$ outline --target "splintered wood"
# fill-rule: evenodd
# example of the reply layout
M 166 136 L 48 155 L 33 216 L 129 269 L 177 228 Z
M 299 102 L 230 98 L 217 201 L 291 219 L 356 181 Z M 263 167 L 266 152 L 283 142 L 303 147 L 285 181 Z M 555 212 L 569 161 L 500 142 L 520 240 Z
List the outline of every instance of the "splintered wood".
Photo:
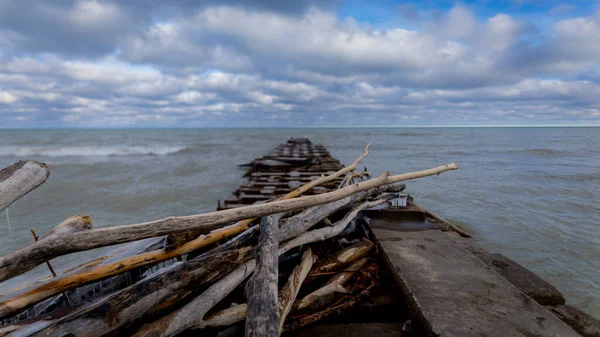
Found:
M 405 187 L 392 184 L 402 181 L 435 175 L 458 168 L 454 163 L 427 170 L 391 176 L 387 171 L 372 180 L 367 172 L 356 172 L 361 161 L 369 154 L 369 144 L 351 165 L 344 167 L 322 146 L 314 144 L 307 139 L 292 139 L 278 147 L 272 155 L 260 158 L 247 165 L 246 182 L 219 206 L 217 212 L 167 218 L 138 224 L 92 230 L 91 217 L 80 215 L 71 217 L 43 238 L 18 251 L 0 258 L 0 280 L 6 280 L 59 256 L 85 250 L 148 238 L 157 238 L 128 244 L 132 247 L 84 263 L 57 274 L 55 278 L 38 281 L 0 297 L 0 336 L 97 336 L 113 335 L 134 336 L 175 336 L 188 331 L 202 329 L 213 332 L 235 325 L 248 336 L 274 336 L 341 315 L 360 306 L 369 304 L 374 290 L 381 291 L 378 255 L 369 237 L 370 229 L 360 214 L 363 210 L 388 204 Z M 83 299 L 77 295 L 72 303 L 65 303 L 66 294 L 102 284 L 113 284 L 112 290 L 91 294 Z M 21 181 L 22 186 L 40 185 L 38 174 L 31 176 L 32 182 Z

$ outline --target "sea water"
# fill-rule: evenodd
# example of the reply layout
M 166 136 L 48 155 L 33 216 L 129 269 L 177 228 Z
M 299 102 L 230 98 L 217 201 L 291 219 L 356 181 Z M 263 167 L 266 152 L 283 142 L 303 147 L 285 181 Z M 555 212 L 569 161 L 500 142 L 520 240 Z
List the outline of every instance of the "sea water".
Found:
M 38 130 L 0 131 L 0 166 L 5 167 L 21 159 L 34 159 L 48 163 L 51 173 L 48 182 L 28 195 L 28 203 L 20 203 L 10 208 L 11 238 L 6 217 L 0 217 L 0 254 L 5 254 L 33 242 L 30 227 L 41 236 L 73 214 L 87 214 L 93 218 L 94 227 L 123 225 L 175 215 L 185 215 L 215 210 L 218 199 L 225 199 L 242 181 L 243 169 L 236 167 L 272 151 L 274 147 L 292 137 L 306 137 L 325 146 L 334 157 L 347 165 L 361 154 L 366 143 L 373 143 L 369 156 L 360 164 L 376 175 L 386 170 L 397 173 L 420 170 L 453 162 L 461 168 L 438 176 L 407 182 L 407 191 L 417 202 L 436 214 L 460 225 L 473 234 L 477 243 L 489 250 L 507 255 L 558 287 L 568 302 L 600 317 L 600 128 L 358 128 L 336 129 L 219 129 L 155 130 Z M 74 254 L 53 261 L 56 270 L 70 262 L 102 253 L 93 251 Z M 49 272 L 42 266 L 32 272 L 45 276 Z

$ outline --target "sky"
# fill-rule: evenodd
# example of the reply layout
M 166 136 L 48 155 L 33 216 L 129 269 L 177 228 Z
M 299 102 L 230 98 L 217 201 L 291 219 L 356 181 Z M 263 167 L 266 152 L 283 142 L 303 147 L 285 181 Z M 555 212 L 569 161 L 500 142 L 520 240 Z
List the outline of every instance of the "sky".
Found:
M 451 1 L 333 0 L 200 0 L 123 0 L 119 1 L 71 0 L 0 0 L 0 128 L 121 127 L 222 127 L 500 125 L 600 125 L 600 4 L 595 1 L 510 0 Z

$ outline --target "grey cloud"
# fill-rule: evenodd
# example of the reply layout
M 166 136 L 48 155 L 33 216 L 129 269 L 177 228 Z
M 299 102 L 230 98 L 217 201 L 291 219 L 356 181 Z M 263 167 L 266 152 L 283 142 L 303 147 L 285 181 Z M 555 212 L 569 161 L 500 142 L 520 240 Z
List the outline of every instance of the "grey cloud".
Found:
M 15 54 L 26 52 L 47 52 L 88 56 L 101 55 L 114 52 L 117 45 L 126 35 L 132 33 L 136 27 L 149 22 L 139 15 L 127 12 L 113 2 L 100 2 L 83 0 L 79 1 L 60 0 L 55 2 L 37 0 L 25 1 L 0 0 L 0 41 L 4 41 L 2 49 L 10 51 Z
M 416 20 L 420 19 L 421 15 L 420 16 L 419 10 L 414 4 L 410 3 L 404 3 L 406 4 L 402 4 L 397 7 L 397 12 L 402 18 L 410 20 Z
M 23 23 L 0 21 L 0 122 L 2 126 L 35 125 L 109 126 L 146 125 L 216 126 L 234 122 L 229 126 L 309 124 L 320 118 L 318 123 L 340 124 L 340 113 L 349 115 L 343 122 L 362 124 L 428 123 L 433 124 L 499 121 L 577 120 L 600 121 L 600 93 L 598 66 L 599 15 L 558 21 L 549 33 L 541 33 L 527 23 L 500 13 L 480 23 L 468 7 L 459 6 L 441 16 L 437 23 L 418 31 L 402 29 L 375 29 L 349 19 L 342 20 L 309 1 L 294 4 L 266 1 L 249 5 L 236 2 L 195 4 L 183 1 L 178 3 L 129 1 L 121 3 L 93 2 L 63 0 L 42 5 L 23 14 L 25 21 L 32 22 L 39 18 L 38 24 L 25 27 Z M 1 16 L 27 9 L 20 4 L 0 1 Z M 45 17 L 47 12 L 56 13 L 57 17 Z M 85 5 L 96 10 L 80 10 Z M 88 17 L 75 15 L 78 10 Z M 90 20 L 103 24 L 89 25 Z

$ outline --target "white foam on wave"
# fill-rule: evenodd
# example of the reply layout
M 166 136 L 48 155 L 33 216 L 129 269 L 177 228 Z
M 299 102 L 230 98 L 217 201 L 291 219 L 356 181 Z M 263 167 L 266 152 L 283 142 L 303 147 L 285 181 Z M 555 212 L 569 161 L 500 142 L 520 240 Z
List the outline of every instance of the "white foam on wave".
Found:
M 54 157 L 71 156 L 94 157 L 129 156 L 159 155 L 157 156 L 175 154 L 187 148 L 183 146 L 40 146 L 36 147 L 24 146 L 10 146 L 4 147 L 0 146 L 0 156 L 11 156 L 22 157 L 43 156 Z

